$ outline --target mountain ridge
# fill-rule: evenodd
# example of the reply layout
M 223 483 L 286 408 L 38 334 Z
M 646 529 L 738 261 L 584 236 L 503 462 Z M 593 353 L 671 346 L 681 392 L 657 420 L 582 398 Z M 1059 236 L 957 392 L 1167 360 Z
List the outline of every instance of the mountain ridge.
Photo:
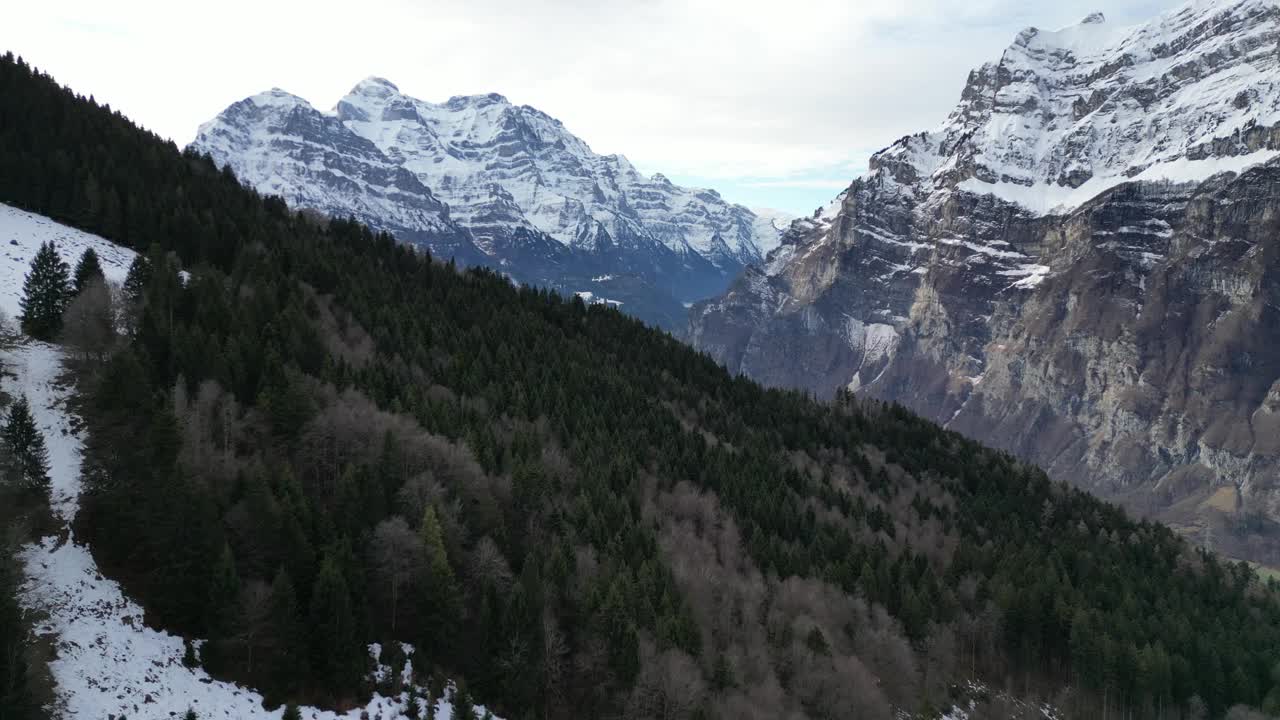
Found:
M 452 97 L 439 105 L 408 97 L 387 79 L 370 75 L 356 84 L 329 112 L 318 110 L 305 100 L 277 89 L 242 99 L 202 125 L 190 147 L 232 167 L 240 179 L 263 193 L 280 195 L 292 203 L 343 218 L 348 215 L 467 265 L 490 265 L 519 282 L 544 285 L 564 291 L 618 296 L 628 311 L 673 329 L 683 325 L 683 305 L 718 293 L 747 264 L 761 261 L 782 231 L 711 190 L 676 186 L 659 173 L 646 178 L 622 155 L 598 155 L 559 120 L 528 105 L 515 105 L 497 93 Z M 607 275 L 620 279 L 607 287 L 591 279 Z

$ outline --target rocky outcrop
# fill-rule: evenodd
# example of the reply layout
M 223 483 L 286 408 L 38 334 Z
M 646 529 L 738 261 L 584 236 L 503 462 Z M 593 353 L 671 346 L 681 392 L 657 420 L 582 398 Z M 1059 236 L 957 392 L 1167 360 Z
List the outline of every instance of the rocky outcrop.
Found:
M 1280 517 L 1280 443 L 1276 434 L 1280 379 L 1277 254 L 1280 250 L 1280 85 L 1280 8 L 1270 1 L 1194 2 L 1141 27 L 1111 31 L 1097 15 L 1058 33 L 1025 30 L 1001 59 L 972 73 L 957 108 L 938 130 L 904 138 L 872 158 L 871 169 L 830 205 L 792 227 L 761 269 L 748 270 L 723 296 L 694 306 L 689 330 L 692 341 L 728 366 L 767 382 L 828 395 L 840 388 L 903 404 L 949 427 L 1036 461 L 1056 477 L 1072 480 L 1198 535 L 1212 524 L 1217 549 L 1258 560 L 1280 561 L 1273 520 Z

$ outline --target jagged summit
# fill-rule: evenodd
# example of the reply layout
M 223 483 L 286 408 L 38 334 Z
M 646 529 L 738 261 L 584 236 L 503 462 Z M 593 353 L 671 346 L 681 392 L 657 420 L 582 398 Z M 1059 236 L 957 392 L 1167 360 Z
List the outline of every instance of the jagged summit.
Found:
M 446 101 L 445 105 L 451 107 L 481 106 L 490 104 L 511 105 L 510 101 L 503 95 L 498 93 L 488 93 L 484 94 L 464 95 L 452 96 Z
M 304 99 L 278 88 L 273 88 L 246 99 L 261 107 L 289 107 L 300 106 L 310 108 L 310 104 Z
M 371 75 L 363 79 L 353 87 L 352 93 L 361 92 L 366 92 L 376 90 L 382 90 L 394 93 L 399 93 L 399 87 L 385 78 L 379 76 Z

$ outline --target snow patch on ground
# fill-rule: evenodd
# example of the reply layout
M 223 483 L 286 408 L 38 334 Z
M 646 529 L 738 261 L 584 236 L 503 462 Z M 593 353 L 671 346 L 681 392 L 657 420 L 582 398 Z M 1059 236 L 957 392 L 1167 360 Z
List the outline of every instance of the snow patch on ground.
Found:
M 19 303 L 23 290 L 23 284 L 32 260 L 43 242 L 53 241 L 61 257 L 73 268 L 85 249 L 92 247 L 98 255 L 105 275 L 109 281 L 123 282 L 135 254 L 132 250 L 114 244 L 100 237 L 65 226 L 46 217 L 23 211 L 8 205 L 0 204 L 0 309 L 12 320 L 20 313 Z

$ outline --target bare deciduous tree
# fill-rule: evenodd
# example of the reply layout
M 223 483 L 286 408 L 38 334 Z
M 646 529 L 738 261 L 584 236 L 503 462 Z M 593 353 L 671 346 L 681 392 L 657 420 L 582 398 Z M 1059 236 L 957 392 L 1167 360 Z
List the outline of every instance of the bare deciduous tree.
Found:
M 378 524 L 375 531 L 371 550 L 375 567 L 382 582 L 389 592 L 392 633 L 396 630 L 398 610 L 399 589 L 423 572 L 425 565 L 425 552 L 418 536 L 401 516 L 396 516 Z
M 468 567 L 469 580 L 476 586 L 481 587 L 491 585 L 501 592 L 507 591 L 512 581 L 513 576 L 507 561 L 494 541 L 487 534 L 477 544 L 474 550 L 470 553 Z
M 543 715 L 550 716 L 552 709 L 561 701 L 563 693 L 562 683 L 567 666 L 567 661 L 570 650 L 568 642 L 554 614 L 548 609 L 544 611 L 542 620 L 543 640 L 543 657 L 542 661 L 544 672 L 546 707 Z
M 100 279 L 94 279 L 70 302 L 63 314 L 62 340 L 79 353 L 83 360 L 101 362 L 114 343 L 119 320 L 117 309 L 118 305 L 119 288 L 108 284 Z
M 262 637 L 270 631 L 270 587 L 258 579 L 246 584 L 241 592 L 240 605 L 241 613 L 240 632 L 238 638 L 245 646 L 247 654 L 247 672 L 253 672 L 254 651 L 261 641 Z
M 446 492 L 443 486 L 436 480 L 431 472 L 427 471 L 411 475 L 398 491 L 396 497 L 401 506 L 403 516 L 411 518 L 421 518 L 428 505 L 442 505 L 445 499 Z
M 631 695 L 627 715 L 631 718 L 653 718 L 657 720 L 681 720 L 692 717 L 706 691 L 701 672 L 695 662 L 685 653 L 673 649 L 654 655 L 652 648 L 643 648 L 642 653 L 642 669 Z

